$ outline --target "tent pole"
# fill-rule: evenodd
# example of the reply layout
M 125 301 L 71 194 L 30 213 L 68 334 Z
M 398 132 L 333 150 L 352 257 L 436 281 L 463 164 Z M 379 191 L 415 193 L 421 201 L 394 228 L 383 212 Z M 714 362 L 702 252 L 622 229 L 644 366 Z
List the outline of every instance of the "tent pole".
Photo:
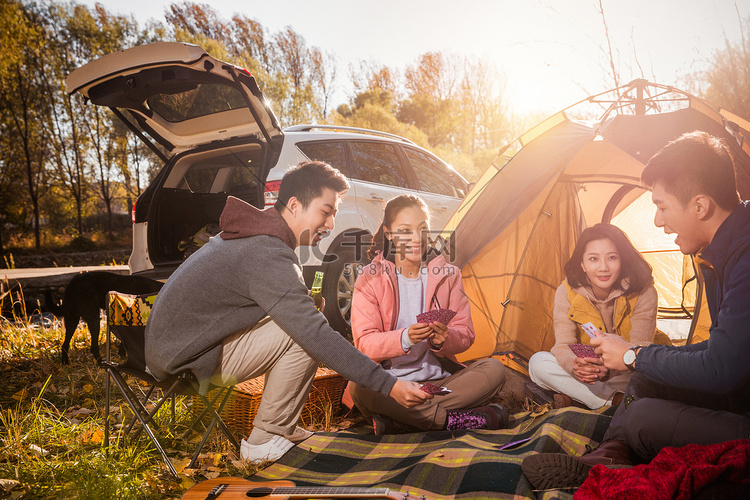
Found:
M 645 80 L 639 80 L 637 83 L 637 96 L 635 104 L 635 115 L 644 115 L 646 110 L 646 104 L 644 98 L 644 86 Z

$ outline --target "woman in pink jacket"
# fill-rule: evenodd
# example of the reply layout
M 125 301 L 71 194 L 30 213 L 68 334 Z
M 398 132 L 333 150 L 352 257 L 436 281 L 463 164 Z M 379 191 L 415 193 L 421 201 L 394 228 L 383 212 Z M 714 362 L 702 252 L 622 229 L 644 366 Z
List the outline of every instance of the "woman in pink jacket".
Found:
M 499 404 L 484 405 L 502 388 L 505 380 L 504 367 L 500 361 L 490 358 L 477 361 L 467 367 L 457 362 L 456 355 L 468 349 L 474 341 L 474 331 L 470 313 L 470 304 L 463 290 L 460 269 L 446 262 L 442 255 L 427 260 L 429 237 L 429 214 L 427 206 L 421 198 L 410 195 L 401 195 L 389 201 L 385 208 L 384 220 L 375 236 L 369 254 L 374 260 L 363 269 L 355 284 L 351 318 L 355 347 L 401 379 L 443 387 L 451 392 L 437 395 L 421 404 L 407 410 L 390 398 L 351 383 L 349 389 L 353 402 L 366 417 L 372 417 L 375 434 L 381 434 L 420 430 L 496 429 L 508 426 L 508 412 Z M 451 309 L 457 314 L 445 324 L 438 321 L 423 324 L 417 321 L 418 314 L 435 309 Z

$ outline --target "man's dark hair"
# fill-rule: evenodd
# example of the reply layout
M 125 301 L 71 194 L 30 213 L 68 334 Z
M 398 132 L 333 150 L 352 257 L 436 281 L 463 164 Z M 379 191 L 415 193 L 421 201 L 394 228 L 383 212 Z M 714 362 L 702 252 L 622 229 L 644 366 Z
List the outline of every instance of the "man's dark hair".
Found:
M 683 135 L 666 145 L 649 160 L 641 176 L 642 182 L 651 189 L 657 183 L 661 183 L 666 192 L 674 196 L 685 206 L 698 194 L 704 194 L 713 199 L 722 209 L 731 211 L 741 202 L 737 192 L 734 163 L 730 150 L 723 140 L 702 131 L 694 131 Z
M 654 282 L 651 267 L 634 247 L 625 233 L 619 228 L 611 224 L 599 223 L 583 230 L 577 242 L 571 257 L 564 268 L 565 275 L 569 285 L 573 288 L 590 285 L 588 278 L 582 267 L 585 249 L 589 242 L 597 240 L 608 239 L 613 242 L 619 254 L 621 263 L 620 274 L 616 287 L 620 289 L 623 282 L 627 283 L 627 288 L 623 290 L 627 294 L 640 293 L 648 286 Z
M 312 200 L 322 195 L 325 188 L 329 188 L 340 194 L 349 189 L 349 184 L 345 176 L 338 170 L 323 161 L 305 161 L 292 168 L 283 177 L 279 189 L 275 208 L 280 211 L 285 207 L 290 198 L 295 197 L 305 209 L 309 206 Z

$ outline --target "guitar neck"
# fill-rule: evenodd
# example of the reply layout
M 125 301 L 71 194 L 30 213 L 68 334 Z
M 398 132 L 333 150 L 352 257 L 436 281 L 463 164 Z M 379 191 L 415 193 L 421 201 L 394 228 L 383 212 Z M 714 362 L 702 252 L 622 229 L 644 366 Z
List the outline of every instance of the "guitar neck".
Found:
M 321 498 L 388 498 L 399 499 L 404 497 L 396 492 L 392 492 L 386 488 L 368 488 L 346 487 L 280 487 L 273 489 L 273 494 L 290 499 Z

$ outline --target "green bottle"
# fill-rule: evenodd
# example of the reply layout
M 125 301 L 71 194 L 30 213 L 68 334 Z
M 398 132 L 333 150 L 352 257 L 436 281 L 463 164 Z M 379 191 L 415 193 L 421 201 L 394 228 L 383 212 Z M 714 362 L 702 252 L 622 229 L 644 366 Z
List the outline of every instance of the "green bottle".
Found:
M 315 303 L 316 308 L 320 309 L 322 305 L 323 301 L 322 292 L 322 288 L 324 273 L 321 271 L 316 271 L 310 293 L 310 295 L 313 299 Z

